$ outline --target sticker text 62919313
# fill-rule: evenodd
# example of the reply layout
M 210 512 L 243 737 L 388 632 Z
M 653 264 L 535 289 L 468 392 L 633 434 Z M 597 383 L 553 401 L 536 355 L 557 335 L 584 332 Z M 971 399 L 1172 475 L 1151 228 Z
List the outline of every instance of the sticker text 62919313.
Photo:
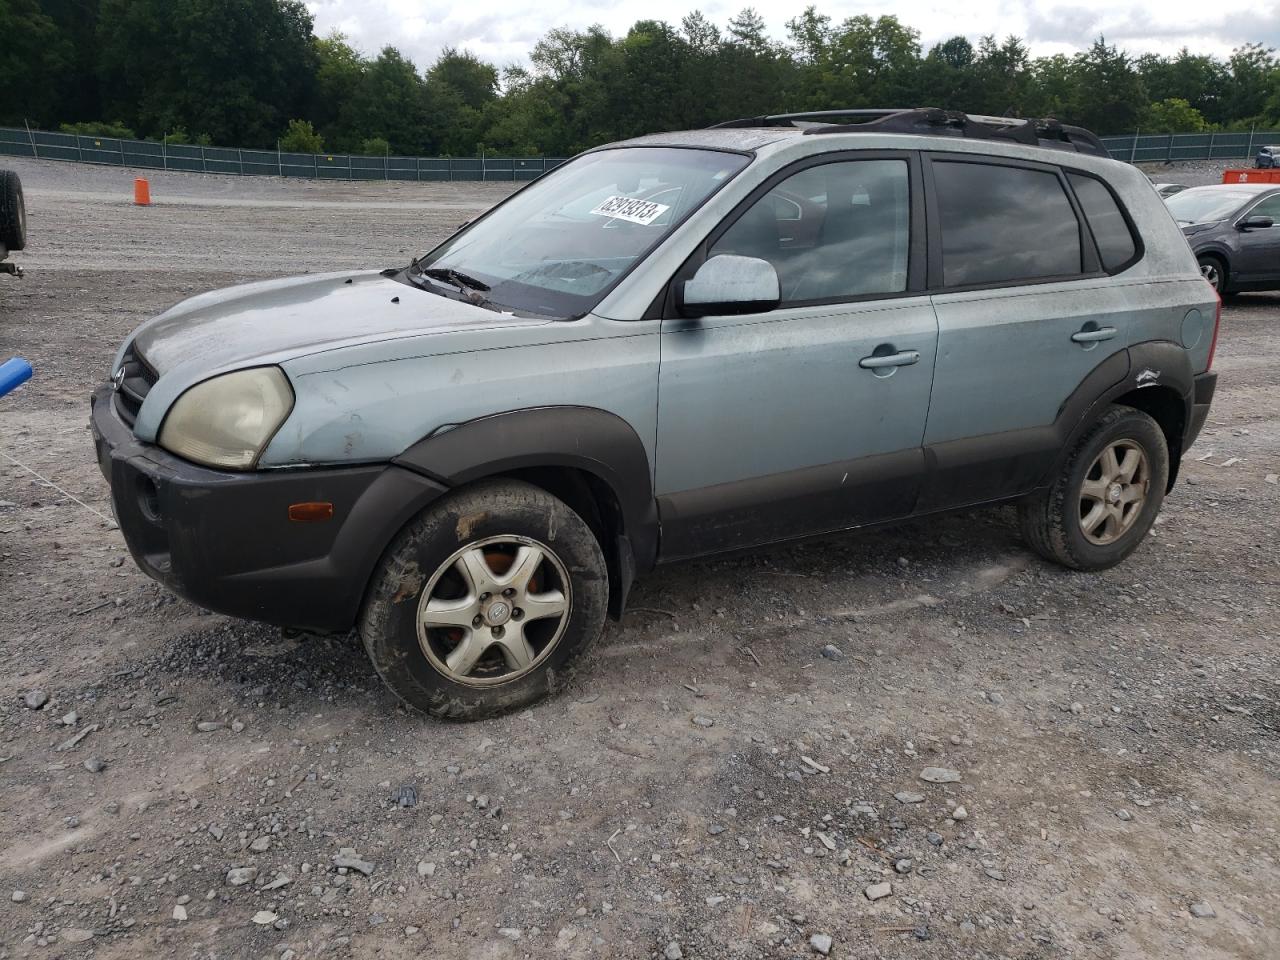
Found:
M 615 195 L 607 198 L 589 212 L 593 214 L 645 225 L 651 224 L 668 209 L 670 205 Z

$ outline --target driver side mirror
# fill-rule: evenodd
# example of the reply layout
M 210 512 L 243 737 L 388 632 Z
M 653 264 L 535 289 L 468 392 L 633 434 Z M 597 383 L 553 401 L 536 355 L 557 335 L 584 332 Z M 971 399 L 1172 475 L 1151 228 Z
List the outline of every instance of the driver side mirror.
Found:
M 1265 229 L 1273 226 L 1274 222 L 1273 217 L 1263 216 L 1251 216 L 1239 222 L 1237 228 L 1242 231 L 1246 231 L 1254 229 Z
M 781 299 L 779 282 L 776 270 L 770 262 L 758 258 L 723 254 L 712 257 L 703 263 L 692 278 L 679 285 L 677 292 L 677 306 L 682 315 L 688 317 L 766 312 L 777 307 Z

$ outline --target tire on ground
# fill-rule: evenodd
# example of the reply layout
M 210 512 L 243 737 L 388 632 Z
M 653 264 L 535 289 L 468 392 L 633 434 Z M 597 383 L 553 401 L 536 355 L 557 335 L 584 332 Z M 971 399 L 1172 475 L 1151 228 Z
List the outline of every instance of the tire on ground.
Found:
M 26 246 L 25 214 L 24 199 L 20 180 L 16 172 L 0 170 L 0 245 L 11 251 L 20 251 Z
M 392 542 L 375 572 L 364 602 L 358 629 L 377 673 L 406 704 L 439 718 L 482 719 L 527 705 L 553 693 L 566 682 L 575 662 L 602 633 L 610 585 L 601 546 L 586 522 L 563 502 L 538 487 L 519 481 L 501 479 L 481 482 L 449 494 L 417 516 Z M 478 686 L 457 681 L 430 661 L 419 638 L 418 620 L 422 595 L 450 557 L 468 545 L 506 536 L 526 538 L 550 549 L 569 576 L 569 612 L 564 631 L 530 671 L 513 680 Z
M 1228 269 L 1223 258 L 1215 254 L 1201 254 L 1197 259 L 1202 272 L 1220 296 L 1227 296 L 1224 288 L 1229 278 Z M 1215 279 L 1206 272 L 1206 267 L 1212 267 Z
M 1169 474 L 1169 456 L 1166 438 L 1159 425 L 1146 413 L 1129 407 L 1112 405 L 1078 440 L 1057 476 L 1049 487 L 1023 500 L 1018 508 L 1021 531 L 1027 544 L 1041 556 L 1076 570 L 1099 571 L 1118 564 L 1133 552 L 1149 532 L 1163 501 Z M 1107 447 L 1121 439 L 1135 443 L 1145 452 L 1148 471 L 1146 495 L 1138 514 L 1126 531 L 1111 543 L 1101 545 L 1093 542 L 1085 535 L 1081 515 L 1083 485 L 1095 462 Z

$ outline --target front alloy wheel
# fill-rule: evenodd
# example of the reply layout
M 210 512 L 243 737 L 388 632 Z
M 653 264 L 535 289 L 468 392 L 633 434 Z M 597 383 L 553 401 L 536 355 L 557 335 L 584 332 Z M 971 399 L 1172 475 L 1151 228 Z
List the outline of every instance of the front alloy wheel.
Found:
M 489 717 L 533 703 L 564 684 L 574 662 L 602 632 L 609 593 L 608 572 L 600 544 L 588 523 L 564 502 L 536 486 L 516 480 L 490 480 L 454 491 L 424 510 L 393 540 L 374 576 L 361 613 L 359 631 L 375 668 L 388 687 L 409 705 L 438 717 L 468 719 Z
M 1223 271 L 1218 259 L 1210 257 L 1200 259 L 1199 264 L 1202 275 L 1218 293 L 1222 293 Z
M 461 684 L 485 685 L 513 681 L 532 670 L 553 651 L 566 629 L 571 601 L 570 577 L 558 556 L 544 544 L 525 537 L 505 534 L 461 547 L 439 567 L 421 594 L 418 617 L 418 639 L 424 654 L 436 669 Z

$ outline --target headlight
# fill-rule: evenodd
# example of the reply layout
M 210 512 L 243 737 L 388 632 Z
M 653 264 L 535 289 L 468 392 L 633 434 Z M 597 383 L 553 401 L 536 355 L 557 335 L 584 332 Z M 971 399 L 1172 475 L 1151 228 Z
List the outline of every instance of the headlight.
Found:
M 251 469 L 265 447 L 292 410 L 294 396 L 286 376 L 278 367 L 261 367 L 225 374 L 200 383 L 184 392 L 169 410 L 160 431 L 159 444 L 170 452 L 204 465 L 239 470 Z

